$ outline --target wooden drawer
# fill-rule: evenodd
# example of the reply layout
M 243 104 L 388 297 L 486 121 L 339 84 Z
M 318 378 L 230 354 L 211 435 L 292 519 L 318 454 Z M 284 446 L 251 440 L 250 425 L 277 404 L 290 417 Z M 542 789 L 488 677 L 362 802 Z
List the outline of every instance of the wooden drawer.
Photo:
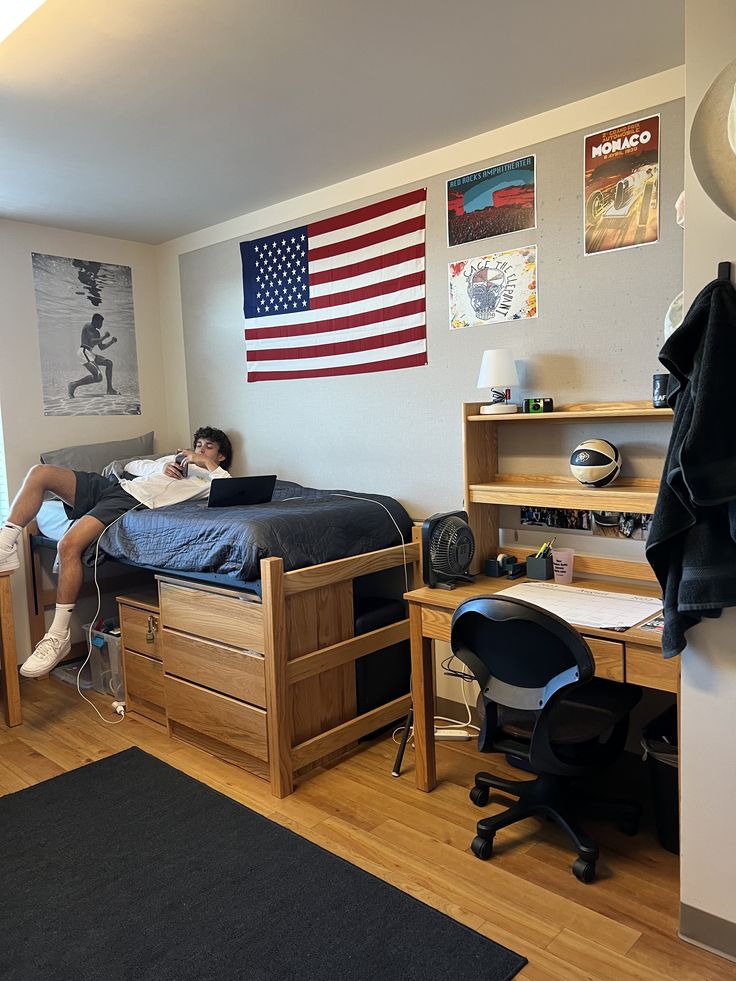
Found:
M 126 708 L 163 724 L 166 720 L 163 664 L 157 660 L 126 649 L 124 653 L 126 697 Z
M 125 649 L 135 651 L 161 661 L 162 657 L 159 616 L 155 613 L 120 603 L 119 608 L 123 645 Z
M 228 595 L 160 582 L 161 611 L 162 626 L 226 644 L 241 649 L 251 649 L 262 653 L 264 649 L 264 634 L 262 608 L 261 604 L 242 599 L 235 595 Z
M 678 688 L 680 661 L 679 657 L 671 658 L 666 660 L 662 657 L 661 650 L 631 643 L 626 645 L 626 681 L 646 687 L 677 693 Z
M 165 628 L 162 632 L 163 660 L 165 673 L 181 678 L 261 707 L 266 707 L 264 657 L 258 653 L 238 650 Z
M 217 743 L 232 747 L 238 751 L 262 761 L 268 761 L 266 714 L 264 710 L 235 700 L 227 696 L 201 688 L 191 683 L 165 675 L 164 686 L 168 718 L 172 733 L 176 736 L 178 724 Z
M 597 637 L 584 636 L 594 656 L 596 668 L 595 673 L 597 677 L 601 677 L 620 682 L 624 682 L 624 644 L 621 642 L 604 640 Z

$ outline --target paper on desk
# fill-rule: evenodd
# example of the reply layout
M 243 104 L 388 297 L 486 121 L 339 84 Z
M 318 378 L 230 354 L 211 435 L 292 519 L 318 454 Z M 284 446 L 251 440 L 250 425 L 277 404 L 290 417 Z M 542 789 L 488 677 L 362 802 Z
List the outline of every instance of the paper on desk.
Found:
M 555 614 L 575 625 L 622 631 L 633 626 L 661 611 L 663 603 L 659 599 L 631 594 L 575 587 L 545 582 L 522 583 L 500 591 L 496 595 L 517 598 L 536 605 Z

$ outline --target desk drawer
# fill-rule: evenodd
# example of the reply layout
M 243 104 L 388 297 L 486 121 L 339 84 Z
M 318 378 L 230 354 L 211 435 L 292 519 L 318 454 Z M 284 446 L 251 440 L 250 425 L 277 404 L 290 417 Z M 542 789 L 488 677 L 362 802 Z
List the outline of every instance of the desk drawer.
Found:
M 181 678 L 261 707 L 266 706 L 264 658 L 259 654 L 218 645 L 198 637 L 194 637 L 164 628 L 162 635 L 163 659 L 165 673 Z
M 635 644 L 626 644 L 626 681 L 649 688 L 677 693 L 678 689 L 680 662 L 679 657 L 664 660 L 660 649 L 653 648 Z
M 246 601 L 238 597 L 160 582 L 161 620 L 163 626 L 242 649 L 247 648 L 263 653 L 264 648 L 264 634 L 262 604 Z
M 598 637 L 584 636 L 594 656 L 596 669 L 595 676 L 620 682 L 624 682 L 624 644 L 621 642 L 604 640 Z
M 160 661 L 162 657 L 158 615 L 141 609 L 121 604 L 119 608 L 123 643 L 124 648 L 137 652 L 156 659 Z
M 268 761 L 266 711 L 212 691 L 206 690 L 188 682 L 165 675 L 164 684 L 168 720 L 173 734 L 177 734 L 177 724 L 218 744 L 224 745 L 262 761 Z
M 125 684 L 126 692 L 126 708 L 162 724 L 166 724 L 166 718 L 162 663 L 156 659 L 142 655 L 126 649 L 124 653 Z

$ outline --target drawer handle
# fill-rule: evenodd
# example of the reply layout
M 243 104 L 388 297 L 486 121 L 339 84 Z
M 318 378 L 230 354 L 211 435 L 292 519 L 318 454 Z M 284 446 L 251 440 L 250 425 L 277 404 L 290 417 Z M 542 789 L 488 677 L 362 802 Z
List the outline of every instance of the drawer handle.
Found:
M 155 642 L 155 636 L 158 625 L 155 616 L 148 616 L 147 623 L 146 642 L 151 644 Z

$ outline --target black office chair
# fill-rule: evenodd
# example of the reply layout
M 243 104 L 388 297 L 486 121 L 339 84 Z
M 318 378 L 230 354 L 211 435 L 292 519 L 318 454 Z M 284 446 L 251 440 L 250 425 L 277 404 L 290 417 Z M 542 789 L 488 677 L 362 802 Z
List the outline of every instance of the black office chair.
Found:
M 630 712 L 641 698 L 641 688 L 594 677 L 595 661 L 587 643 L 573 627 L 558 616 L 526 602 L 508 597 L 490 596 L 468 600 L 458 607 L 452 619 L 451 642 L 454 655 L 468 667 L 481 687 L 479 704 L 484 716 L 478 742 L 480 751 L 504 753 L 511 763 L 537 774 L 534 780 L 511 781 L 479 771 L 469 797 L 479 807 L 487 805 L 491 787 L 520 798 L 504 812 L 481 820 L 470 849 L 482 860 L 491 858 L 496 831 L 533 815 L 547 816 L 560 825 L 573 841 L 579 856 L 571 868 L 582 882 L 593 882 L 599 849 L 578 824 L 577 811 L 584 806 L 615 819 L 622 832 L 636 834 L 642 809 L 637 802 L 596 800 L 581 794 L 574 781 L 610 765 L 624 749 Z

